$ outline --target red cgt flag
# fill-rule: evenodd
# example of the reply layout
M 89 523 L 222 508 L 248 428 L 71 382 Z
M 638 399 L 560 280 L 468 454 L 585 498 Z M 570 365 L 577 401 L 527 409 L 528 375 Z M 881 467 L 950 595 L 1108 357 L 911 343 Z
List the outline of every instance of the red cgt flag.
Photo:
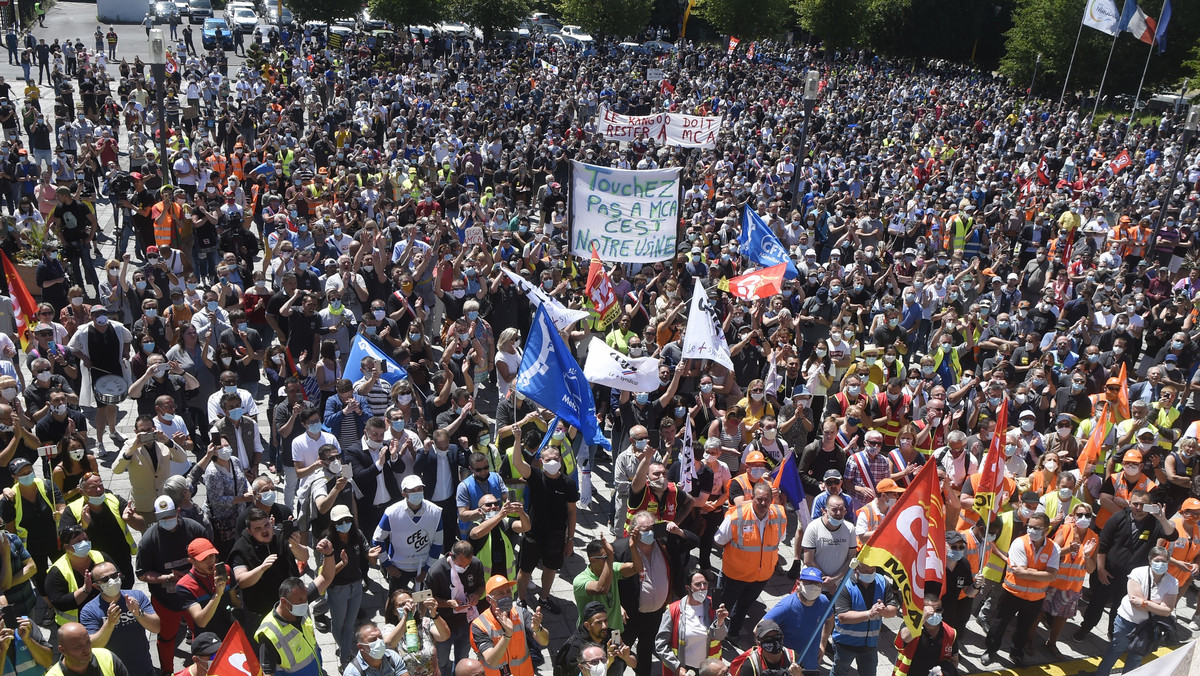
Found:
M 1078 467 L 1083 476 L 1087 476 L 1086 467 L 1088 463 L 1099 459 L 1104 438 L 1107 434 L 1107 426 L 1111 413 L 1109 405 L 1105 403 L 1099 419 L 1093 428 L 1088 440 L 1078 458 Z
M 739 38 L 731 36 L 729 40 L 727 51 L 727 56 L 731 56 L 735 51 L 737 47 L 740 42 Z
M 938 462 L 927 462 L 896 504 L 892 507 L 875 533 L 863 547 L 858 556 L 859 562 L 879 568 L 894 581 L 903 603 L 903 615 L 910 632 L 918 637 L 922 630 L 925 586 L 930 582 L 945 584 L 945 509 L 937 471 Z
M 724 284 L 718 283 L 718 288 L 725 290 L 737 297 L 748 300 L 771 297 L 780 293 L 783 280 L 786 270 L 787 263 L 781 263 L 773 266 L 753 271 L 728 280 Z
M 1053 182 L 1050 173 L 1050 168 L 1046 156 L 1043 155 L 1038 164 L 1036 170 L 1038 183 L 1041 185 L 1049 185 Z
M 9 285 L 9 292 L 13 302 L 13 318 L 16 331 L 22 350 L 27 350 L 30 342 L 29 337 L 29 330 L 33 328 L 30 322 L 37 317 L 37 306 L 29 290 L 11 261 L 4 252 L 0 251 L 4 273 Z
M 262 676 L 262 670 L 254 649 L 240 625 L 235 623 L 228 631 L 218 651 L 214 656 L 207 671 L 210 676 Z
M 1129 154 L 1128 150 L 1122 150 L 1120 154 L 1109 163 L 1109 169 L 1114 175 L 1118 174 L 1123 170 L 1132 165 L 1132 159 Z
M 592 302 L 599 317 L 597 328 L 602 329 L 608 326 L 619 316 L 621 309 L 613 285 L 593 244 L 591 262 L 585 288 L 585 294 Z

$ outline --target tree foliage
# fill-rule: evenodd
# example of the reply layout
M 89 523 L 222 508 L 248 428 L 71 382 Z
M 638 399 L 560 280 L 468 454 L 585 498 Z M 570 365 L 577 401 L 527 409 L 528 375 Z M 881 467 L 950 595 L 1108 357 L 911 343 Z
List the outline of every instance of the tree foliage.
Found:
M 620 38 L 636 36 L 648 25 L 653 7 L 653 0 L 557 0 L 556 7 L 561 14 L 565 23 L 579 25 L 591 34 L 614 36 Z
M 485 40 L 490 41 L 500 31 L 514 28 L 531 13 L 532 7 L 530 0 L 448 0 L 448 12 L 451 17 L 479 29 L 483 34 Z
M 1111 49 L 1112 58 L 1104 88 L 1105 94 L 1134 93 L 1146 67 L 1146 83 L 1143 89 L 1143 100 L 1152 92 L 1176 87 L 1184 76 L 1197 74 L 1187 62 L 1188 53 L 1200 37 L 1200 7 L 1193 3 L 1172 2 L 1173 15 L 1166 33 L 1167 51 L 1161 55 L 1156 52 L 1146 61 L 1150 47 L 1124 32 L 1117 36 L 1115 47 L 1112 37 L 1089 27 L 1080 27 L 1086 0 L 1018 0 L 1012 16 L 1012 26 L 1005 34 L 1005 53 L 1000 62 L 1000 71 L 1022 87 L 1029 86 L 1038 52 L 1042 53 L 1035 94 L 1054 97 L 1061 91 L 1078 34 L 1079 42 L 1069 84 L 1071 91 L 1095 91 L 1099 86 Z M 1163 4 L 1163 0 L 1140 0 L 1139 5 L 1148 16 L 1157 18 Z
M 706 20 L 715 28 L 723 33 L 735 36 L 743 40 L 751 40 L 783 34 L 792 26 L 795 16 L 788 0 L 698 0 L 693 10 L 693 16 L 698 16 Z
M 321 21 L 327 23 L 331 23 L 336 20 L 350 18 L 357 13 L 359 4 L 351 2 L 341 2 L 334 0 L 287 0 L 286 5 L 293 13 L 298 21 L 302 22 L 313 21 Z M 273 6 L 274 0 L 268 0 L 269 5 Z
M 794 0 L 792 5 L 799 18 L 799 24 L 805 31 L 822 40 L 828 48 L 837 49 L 847 47 L 858 42 L 861 32 L 861 16 L 865 0 Z
M 444 20 L 446 16 L 446 7 L 440 0 L 369 0 L 368 8 L 373 17 L 387 21 L 399 28 L 415 25 L 434 24 Z

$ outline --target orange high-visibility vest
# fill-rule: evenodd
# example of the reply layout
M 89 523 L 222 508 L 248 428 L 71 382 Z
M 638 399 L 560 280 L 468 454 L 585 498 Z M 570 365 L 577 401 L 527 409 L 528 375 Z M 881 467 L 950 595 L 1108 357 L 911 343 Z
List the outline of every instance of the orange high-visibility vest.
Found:
M 1127 500 L 1132 492 L 1136 490 L 1148 492 L 1154 490 L 1157 486 L 1156 482 L 1149 479 L 1144 473 L 1140 479 L 1134 486 L 1130 487 L 1127 482 L 1123 473 L 1114 475 L 1113 481 L 1114 491 L 1114 496 Z M 1102 528 L 1110 517 L 1116 512 L 1102 505 L 1096 519 L 1096 525 Z
M 152 216 L 154 220 L 154 236 L 156 245 L 160 247 L 172 246 L 174 232 L 179 228 L 179 222 L 182 218 L 182 210 L 175 203 L 165 200 L 155 205 L 152 210 Z M 168 210 L 168 215 L 161 222 L 157 219 L 164 209 Z
M 534 671 L 528 651 L 525 635 L 524 624 L 519 617 L 513 617 L 513 632 L 508 642 L 502 664 L 502 669 L 494 669 L 484 664 L 485 676 L 534 676 Z M 505 633 L 493 616 L 493 612 L 490 608 L 472 622 L 473 627 L 481 629 L 488 635 L 494 645 L 500 641 Z M 482 656 L 482 650 L 476 645 L 473 632 L 471 632 L 471 647 Z
M 1091 543 L 1098 542 L 1098 536 L 1093 530 L 1087 529 L 1081 540 L 1077 535 L 1075 527 L 1071 525 L 1063 525 L 1056 534 L 1054 540 L 1060 547 L 1060 566 L 1058 576 L 1050 582 L 1050 587 L 1055 589 L 1073 593 L 1080 592 L 1087 574 L 1085 564 L 1088 557 L 1085 551 Z M 1074 555 L 1069 555 L 1066 550 L 1077 541 L 1080 545 L 1080 550 Z
M 976 574 L 982 572 L 980 566 L 981 558 L 986 548 L 986 544 L 981 542 L 974 534 L 973 530 L 969 529 L 965 531 L 960 531 L 964 537 L 967 547 L 965 553 L 964 560 L 969 564 L 969 570 Z M 959 599 L 966 598 L 966 589 L 960 590 Z
M 1159 545 L 1168 549 L 1170 559 L 1168 573 L 1177 579 L 1181 589 L 1188 583 L 1191 577 L 1190 571 L 1180 566 L 1173 561 L 1176 559 L 1191 562 L 1195 561 L 1196 557 L 1200 552 L 1200 527 L 1195 523 L 1187 524 L 1180 514 L 1170 520 L 1175 526 L 1178 536 L 1175 541 L 1171 542 L 1160 540 Z
M 765 527 L 760 535 L 758 526 L 759 520 L 753 512 L 753 502 L 746 502 L 727 513 L 726 518 L 731 520 L 732 539 L 725 545 L 722 558 L 724 574 L 732 579 L 744 582 L 764 582 L 772 577 L 778 558 L 778 547 L 784 536 L 786 525 L 786 516 L 782 506 L 771 504 Z
M 226 176 L 227 162 L 225 156 L 219 153 L 213 153 L 208 158 L 212 171 L 216 172 L 221 182 L 224 182 Z
M 885 515 L 875 506 L 875 502 L 873 499 L 860 509 L 860 513 L 866 517 L 866 525 L 868 533 L 872 533 L 879 527 Z M 862 535 L 856 535 L 859 549 L 865 545 L 870 536 L 867 533 Z
M 1010 565 L 1005 575 L 1002 585 L 1005 590 L 1022 599 L 1030 601 L 1043 600 L 1050 585 L 1050 581 L 1033 580 L 1017 578 Z M 1028 535 L 1023 535 L 1014 542 L 1024 547 L 1027 559 L 1026 567 L 1041 571 L 1048 571 L 1048 562 L 1055 546 L 1053 540 L 1046 538 L 1041 548 L 1035 553 Z
M 239 179 L 239 181 L 244 181 L 245 175 L 246 156 L 244 154 L 240 156 L 236 154 L 230 156 L 228 164 L 231 168 L 231 174 Z

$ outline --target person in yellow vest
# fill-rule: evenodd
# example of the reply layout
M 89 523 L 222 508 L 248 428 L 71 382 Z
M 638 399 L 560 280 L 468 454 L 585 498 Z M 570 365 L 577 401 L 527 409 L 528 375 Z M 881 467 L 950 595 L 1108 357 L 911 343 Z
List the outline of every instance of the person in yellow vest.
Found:
M 52 564 L 45 578 L 44 591 L 55 611 L 55 620 L 59 626 L 79 621 L 79 610 L 98 593 L 93 584 L 91 570 L 96 563 L 113 560 L 100 552 L 92 549 L 92 544 L 83 529 L 77 525 L 61 529 L 59 536 L 66 552 Z
M 549 634 L 542 625 L 542 613 L 540 607 L 532 611 L 524 606 L 514 607 L 513 589 L 516 583 L 501 575 L 494 575 L 486 583 L 485 590 L 489 607 L 471 623 L 471 645 L 483 663 L 486 676 L 533 676 L 535 671 L 529 652 L 529 643 L 526 637 L 530 636 L 535 644 L 543 648 L 549 644 Z
M 1051 583 L 1042 607 L 1042 614 L 1051 618 L 1050 633 L 1044 645 L 1049 652 L 1059 659 L 1063 657 L 1057 646 L 1057 641 L 1067 621 L 1075 616 L 1085 578 L 1096 569 L 1095 554 L 1099 544 L 1098 536 L 1091 528 L 1092 514 L 1090 505 L 1076 500 L 1069 511 L 1070 515 L 1054 535 L 1054 542 L 1059 546 L 1061 559 L 1059 573 Z
M 1024 649 L 1029 639 L 1030 631 L 1035 625 L 1051 582 L 1056 578 L 1060 565 L 1060 551 L 1058 545 L 1048 537 L 1049 517 L 1036 513 L 1028 518 L 1026 533 L 1014 540 L 1008 552 L 1008 567 L 1004 578 L 1003 589 L 996 616 L 987 634 L 985 664 L 998 662 L 997 652 L 1009 624 L 1016 619 L 1009 659 L 1018 667 L 1025 667 Z
M 260 665 L 275 665 L 274 673 L 278 676 L 318 676 L 322 675 L 320 651 L 315 636 L 314 622 L 311 618 L 308 588 L 298 576 L 284 579 L 279 588 L 279 600 L 272 612 L 264 617 L 253 637 L 258 644 Z
M 6 489 L 4 497 L 0 499 L 0 512 L 3 516 L 6 531 L 17 534 L 39 568 L 33 580 L 38 589 L 43 589 L 43 583 L 50 564 L 57 556 L 60 546 L 57 536 L 58 525 L 65 503 L 57 487 L 51 482 L 36 478 L 33 467 L 27 459 L 18 457 L 11 460 L 8 467 L 16 480 L 11 489 Z M 13 415 L 13 424 L 19 424 L 17 416 Z
M 750 604 L 761 595 L 774 570 L 779 557 L 778 549 L 785 536 L 786 516 L 782 505 L 773 504 L 772 488 L 763 481 L 753 486 L 751 499 L 729 510 L 714 539 L 715 543 L 724 547 L 722 559 L 722 572 L 719 579 L 720 599 L 733 601 L 730 606 L 729 635 L 733 641 L 737 641 L 745 615 Z
M 516 561 L 514 551 L 515 535 L 528 532 L 530 528 L 529 516 L 521 502 L 509 502 L 502 505 L 499 499 L 490 493 L 484 493 L 478 502 L 481 515 L 480 521 L 471 527 L 469 534 L 470 542 L 483 565 L 486 577 L 495 574 L 502 574 L 511 579 L 515 579 L 517 574 Z
M 110 556 L 116 564 L 127 589 L 132 588 L 135 578 L 131 560 L 138 554 L 130 528 L 141 533 L 146 529 L 145 519 L 135 511 L 133 502 L 106 491 L 100 474 L 91 474 L 81 482 L 79 488 L 82 495 L 68 504 L 61 521 L 61 527 L 78 525 L 84 529 L 95 548 Z
M 727 618 L 729 614 L 724 603 L 718 606 L 710 597 L 708 579 L 702 570 L 694 569 L 689 575 L 686 585 L 687 597 L 672 602 L 662 617 L 655 642 L 656 654 L 663 666 L 663 676 L 685 676 L 690 671 L 697 671 L 705 659 L 721 656 L 721 643 L 728 634 Z
M 1076 506 L 1084 502 L 1077 493 L 1078 480 L 1073 474 L 1065 472 L 1057 476 L 1057 489 L 1044 493 L 1040 499 L 1037 511 L 1044 513 L 1051 519 L 1051 528 L 1055 529 L 1067 520 Z
M 86 628 L 77 622 L 70 622 L 60 628 L 58 634 L 58 643 L 62 658 L 44 673 L 48 676 L 130 676 L 125 666 L 117 656 L 104 648 L 93 648 L 91 638 Z
M 943 616 L 943 604 L 941 600 L 928 594 L 923 610 L 923 631 L 921 637 L 914 636 L 906 625 L 902 627 L 896 638 L 894 645 L 898 652 L 893 676 L 921 676 L 930 674 L 935 667 L 940 668 L 943 673 L 956 674 L 958 660 L 955 649 L 957 634 L 956 628 L 946 623 Z

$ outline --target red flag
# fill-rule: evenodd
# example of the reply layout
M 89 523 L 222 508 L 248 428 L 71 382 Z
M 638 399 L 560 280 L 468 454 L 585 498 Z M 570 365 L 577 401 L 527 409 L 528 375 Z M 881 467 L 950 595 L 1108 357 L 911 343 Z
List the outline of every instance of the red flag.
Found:
M 599 317 L 597 328 L 602 329 L 608 326 L 619 316 L 621 309 L 610 279 L 593 244 L 591 262 L 585 288 L 585 294 L 592 302 Z
M 731 56 L 734 52 L 740 42 L 739 38 L 731 36 L 728 45 L 727 56 Z
M 1120 154 L 1109 163 L 1109 169 L 1114 175 L 1118 174 L 1123 170 L 1132 165 L 1132 160 L 1128 151 L 1129 150 L 1122 150 Z
M 1110 414 L 1109 406 L 1106 402 L 1099 419 L 1095 424 L 1084 448 L 1080 453 L 1078 460 L 1078 467 L 1081 473 L 1086 472 L 1086 465 L 1090 462 L 1095 461 L 1099 459 L 1103 440 L 1107 432 L 1106 427 Z
M 781 293 L 781 287 L 787 264 L 783 263 L 777 265 L 753 271 L 728 280 L 718 281 L 718 288 L 725 290 L 737 297 L 749 300 L 760 298 L 767 298 Z
M 756 47 L 756 42 L 752 42 L 748 49 L 746 56 L 747 60 L 753 60 L 755 55 Z
M 1004 484 L 1005 475 L 1004 448 L 1006 441 L 1008 401 L 1006 397 L 997 416 L 996 426 L 991 442 L 980 469 L 979 483 L 976 488 L 973 508 L 985 521 L 989 521 L 996 507 L 997 495 Z
M 17 335 L 20 341 L 21 349 L 27 351 L 30 342 L 29 337 L 30 321 L 37 316 L 37 306 L 30 292 L 13 264 L 4 252 L 0 251 L 4 273 L 8 281 L 9 293 L 13 300 L 13 317 Z
M 1118 378 L 1120 382 L 1120 388 L 1118 396 L 1118 411 L 1124 420 L 1131 418 L 1128 385 L 1127 366 L 1123 360 Z
M 1050 175 L 1050 171 L 1047 159 L 1043 154 L 1036 168 L 1037 173 L 1038 183 L 1041 185 L 1049 185 L 1052 183 L 1052 179 Z
M 218 651 L 214 656 L 207 671 L 210 676 L 262 676 L 262 670 L 254 649 L 247 637 L 240 624 L 234 623 L 227 633 Z
M 894 581 L 903 604 L 904 619 L 911 633 L 918 637 L 922 630 L 925 586 L 933 581 L 945 585 L 945 509 L 937 471 L 938 462 L 927 462 L 885 517 L 881 525 L 860 551 L 858 558 L 859 562 L 879 568 Z
M 665 96 L 668 94 L 673 94 L 676 88 L 668 79 L 664 78 L 660 82 L 660 96 Z

